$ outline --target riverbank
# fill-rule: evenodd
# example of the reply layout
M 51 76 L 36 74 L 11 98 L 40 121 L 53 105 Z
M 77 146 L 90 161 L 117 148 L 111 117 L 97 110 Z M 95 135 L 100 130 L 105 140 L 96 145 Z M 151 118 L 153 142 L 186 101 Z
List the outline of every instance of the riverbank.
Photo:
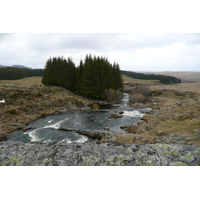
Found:
M 79 96 L 75 95 L 61 87 L 47 86 L 41 85 L 41 77 L 32 77 L 19 80 L 11 81 L 0 81 L 0 100 L 4 100 L 6 102 L 0 103 L 0 140 L 6 139 L 9 133 L 19 129 L 25 129 L 30 122 L 42 117 L 60 112 L 62 111 L 83 109 L 81 110 L 92 109 L 91 105 L 96 102 Z

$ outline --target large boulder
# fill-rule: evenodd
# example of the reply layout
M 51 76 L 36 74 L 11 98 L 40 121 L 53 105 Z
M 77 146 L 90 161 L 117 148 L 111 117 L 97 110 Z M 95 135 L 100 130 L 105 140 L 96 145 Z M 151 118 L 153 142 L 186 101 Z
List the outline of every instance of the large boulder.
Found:
M 120 114 L 116 114 L 114 113 L 110 115 L 110 117 L 115 119 L 120 118 L 122 118 L 124 116 Z
M 34 143 L 12 142 L 0 142 L 0 165 L 11 166 L 59 166 L 113 166 L 177 166 L 193 166 L 200 165 L 200 161 L 199 157 L 200 153 L 200 146 L 190 145 L 178 145 L 156 144 L 137 145 L 133 144 L 129 145 L 120 143 L 110 143 L 96 144 L 95 142 L 77 143 L 73 143 L 69 144 L 65 143 L 60 144 L 58 143 Z

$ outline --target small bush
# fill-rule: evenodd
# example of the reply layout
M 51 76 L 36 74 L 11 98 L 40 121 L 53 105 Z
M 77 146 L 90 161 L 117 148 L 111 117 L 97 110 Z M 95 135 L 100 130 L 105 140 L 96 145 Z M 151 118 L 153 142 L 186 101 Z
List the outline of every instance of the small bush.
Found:
M 93 110 L 97 110 L 101 108 L 100 107 L 99 104 L 95 103 L 93 105 L 92 103 L 92 108 Z
M 37 94 L 36 92 L 36 97 L 41 97 L 42 95 L 42 93 L 38 92 Z
M 134 125 L 133 126 L 129 126 L 126 130 L 127 131 L 130 133 L 136 134 L 138 131 L 139 127 Z
M 151 102 L 151 98 L 147 96 L 142 95 L 144 94 L 138 93 L 133 93 L 135 94 L 130 94 L 129 99 L 130 103 L 144 103 Z
M 120 90 L 115 91 L 114 89 L 106 89 L 105 92 L 105 100 L 110 103 L 116 103 L 120 102 L 123 95 L 122 92 L 118 91 Z
M 9 113 L 15 115 L 13 114 L 17 114 L 17 110 L 16 109 L 12 109 L 8 111 Z
M 138 86 L 131 90 L 130 92 L 131 94 L 138 93 L 139 93 L 145 96 L 149 96 L 150 94 L 149 86 L 143 85 L 138 85 Z

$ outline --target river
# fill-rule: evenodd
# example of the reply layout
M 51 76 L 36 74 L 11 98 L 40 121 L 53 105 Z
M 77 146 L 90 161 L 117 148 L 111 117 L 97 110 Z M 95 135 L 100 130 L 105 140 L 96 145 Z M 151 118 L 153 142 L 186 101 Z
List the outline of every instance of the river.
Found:
M 111 131 L 118 132 L 125 132 L 119 126 L 125 126 L 136 125 L 137 123 L 144 115 L 142 111 L 146 111 L 150 109 L 146 108 L 131 108 L 129 105 L 129 95 L 126 93 L 124 93 L 120 104 L 111 105 L 106 109 L 95 111 L 70 111 L 63 113 L 59 113 L 54 115 L 50 115 L 30 123 L 29 126 L 31 129 L 25 132 L 21 130 L 11 132 L 7 141 L 38 142 L 46 143 L 50 142 L 67 143 L 78 142 L 82 143 L 88 141 L 87 137 L 77 133 L 77 130 L 102 130 L 107 126 Z M 118 111 L 123 111 L 123 117 L 115 119 L 111 118 L 110 115 L 115 112 L 120 112 Z M 65 131 L 61 130 L 64 127 Z M 65 130 L 68 129 L 68 131 Z

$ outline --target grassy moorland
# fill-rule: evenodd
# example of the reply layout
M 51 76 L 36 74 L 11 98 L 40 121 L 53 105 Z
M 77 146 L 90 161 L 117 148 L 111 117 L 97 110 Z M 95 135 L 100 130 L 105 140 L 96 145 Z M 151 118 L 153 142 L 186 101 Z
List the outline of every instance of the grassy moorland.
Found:
M 62 87 L 44 86 L 41 83 L 41 77 L 32 77 L 18 80 L 9 81 L 9 80 L 0 81 L 0 100 L 5 99 L 5 103 L 0 103 L 0 132 L 4 132 L 9 133 L 15 130 L 20 128 L 24 128 L 30 122 L 47 115 L 56 113 L 60 110 L 71 109 L 75 109 L 87 106 L 92 103 L 91 101 L 75 95 L 64 89 Z
M 127 128 L 127 133 L 119 133 L 115 135 L 116 139 L 115 142 L 120 142 L 130 144 L 163 143 L 168 143 L 175 144 L 175 143 L 195 145 L 200 145 L 200 82 L 192 83 L 184 83 L 172 85 L 161 85 L 158 81 L 150 80 L 139 80 L 130 78 L 123 75 L 124 87 L 126 91 L 139 85 L 144 85 L 149 88 L 151 95 L 151 102 L 145 103 L 135 103 L 129 104 L 133 107 L 149 107 L 153 110 L 145 114 L 142 121 L 138 122 L 138 126 L 132 126 Z M 90 105 L 95 102 L 75 95 L 60 87 L 44 86 L 41 83 L 41 77 L 31 77 L 13 81 L 0 81 L 0 100 L 5 99 L 6 103 L 0 103 L 0 133 L 4 132 L 9 133 L 20 128 L 25 128 L 28 123 L 41 117 L 58 112 L 59 110 L 76 109 Z
M 171 85 L 154 84 L 150 84 L 149 87 L 150 93 L 152 94 L 151 103 L 141 104 L 135 103 L 130 106 L 136 107 L 140 106 L 144 107 L 148 107 L 152 108 L 152 111 L 146 114 L 143 120 L 139 122 L 139 126 L 133 126 L 128 128 L 129 132 L 133 134 L 132 137 L 130 134 L 126 142 L 129 143 L 158 143 L 156 142 L 165 143 L 195 144 L 199 146 L 200 142 L 200 81 L 195 83 L 183 83 Z M 125 80 L 132 84 L 139 83 L 135 80 L 130 78 Z M 140 84 L 146 85 L 146 81 L 140 81 Z

